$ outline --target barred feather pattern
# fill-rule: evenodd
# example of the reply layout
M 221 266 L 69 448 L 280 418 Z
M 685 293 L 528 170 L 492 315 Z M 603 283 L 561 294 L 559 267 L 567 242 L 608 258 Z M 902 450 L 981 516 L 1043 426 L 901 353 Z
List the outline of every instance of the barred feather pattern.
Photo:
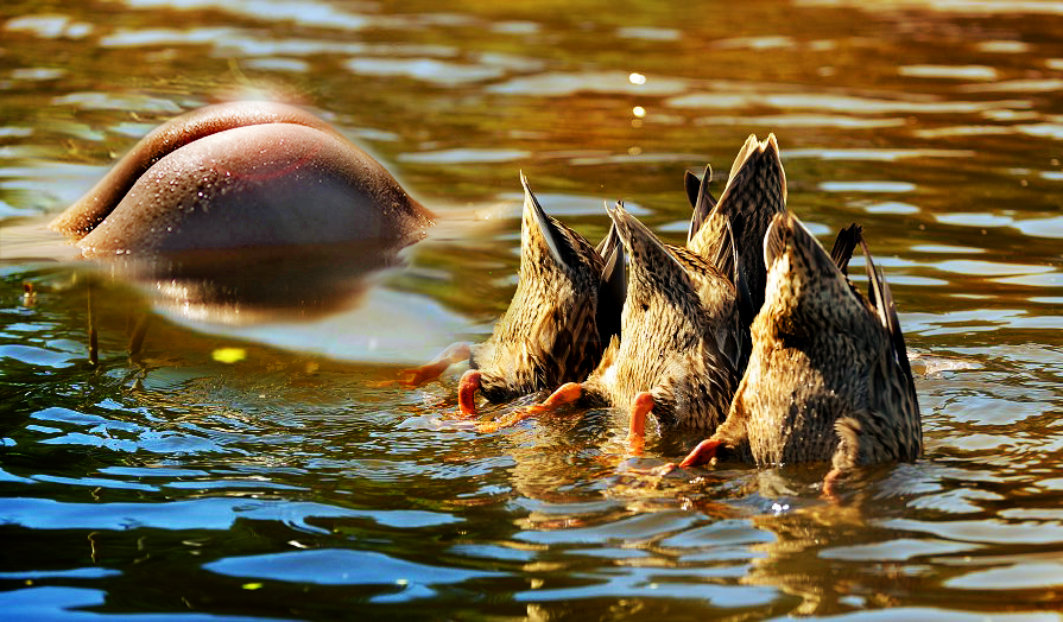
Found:
M 738 380 L 734 366 L 719 346 L 720 336 L 738 321 L 733 284 L 698 255 L 685 249 L 665 246 L 644 226 L 619 206 L 614 212 L 614 220 L 629 257 L 627 294 L 622 313 L 620 341 L 614 340 L 604 355 L 602 363 L 582 386 L 590 398 L 616 405 L 628 405 L 641 391 L 649 391 L 654 399 L 653 414 L 661 425 L 704 430 L 713 430 L 724 417 Z
M 840 469 L 891 461 L 912 461 L 922 454 L 921 418 L 905 351 L 897 349 L 898 339 L 881 319 L 880 309 L 855 290 L 816 239 L 790 214 L 777 215 L 765 241 L 765 253 L 771 263 L 767 280 L 767 298 L 751 329 L 754 349 L 747 371 L 738 389 L 727 418 L 715 436 L 740 459 L 749 459 L 761 465 L 829 460 Z
M 481 392 L 489 401 L 499 402 L 544 389 L 552 389 L 565 382 L 584 380 L 598 364 L 603 348 L 597 327 L 598 288 L 603 266 L 602 259 L 586 239 L 557 220 L 542 213 L 535 196 L 527 189 L 522 221 L 521 254 L 518 285 L 507 311 L 497 323 L 490 339 L 473 348 L 471 366 L 481 371 Z M 560 254 L 561 262 L 551 249 L 547 236 Z

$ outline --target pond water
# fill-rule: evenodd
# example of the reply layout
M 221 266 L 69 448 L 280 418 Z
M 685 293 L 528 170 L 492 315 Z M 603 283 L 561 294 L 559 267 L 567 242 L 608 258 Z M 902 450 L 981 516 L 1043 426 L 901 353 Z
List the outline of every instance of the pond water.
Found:
M 1059 620 L 1063 584 L 1063 4 L 1038 0 L 821 0 L 714 2 L 217 0 L 6 0 L 0 8 L 0 410 L 0 609 L 9 620 L 162 615 L 174 619 L 399 617 L 404 618 L 758 618 L 808 614 L 868 619 Z M 722 178 L 746 135 L 778 135 L 789 182 L 789 206 L 823 238 L 852 221 L 860 222 L 894 292 L 911 352 L 925 428 L 926 458 L 880 469 L 830 502 L 818 493 L 824 467 L 759 470 L 726 465 L 652 478 L 635 470 L 674 459 L 697 438 L 651 439 L 641 460 L 624 456 L 625 427 L 610 410 L 544 419 L 486 435 L 451 420 L 457 372 L 416 391 L 379 386 L 402 365 L 425 359 L 452 340 L 485 338 L 515 288 L 522 169 L 547 210 L 596 241 L 606 230 L 602 200 L 621 198 L 665 239 L 682 242 L 689 210 L 681 185 L 683 171 L 712 163 Z M 363 306 L 295 321 L 284 317 L 244 327 L 211 323 L 84 262 L 42 227 L 156 124 L 203 104 L 242 98 L 268 98 L 306 106 L 372 152 L 443 221 L 432 238 L 408 250 L 406 267 L 382 272 Z M 99 335 L 99 364 L 87 362 L 89 292 Z M 129 357 L 129 327 L 150 317 L 143 351 Z

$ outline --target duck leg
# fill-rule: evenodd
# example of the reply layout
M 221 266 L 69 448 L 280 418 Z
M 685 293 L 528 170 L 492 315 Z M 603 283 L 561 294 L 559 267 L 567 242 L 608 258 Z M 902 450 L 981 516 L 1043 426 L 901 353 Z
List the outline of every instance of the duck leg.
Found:
M 463 416 L 467 417 L 476 415 L 475 394 L 479 389 L 481 385 L 481 371 L 470 369 L 464 373 L 459 383 L 458 396 L 459 407 Z
M 508 415 L 497 421 L 483 423 L 477 428 L 481 432 L 493 432 L 505 427 L 509 427 L 526 419 L 534 417 L 540 414 L 553 411 L 564 405 L 569 404 L 579 399 L 583 393 L 583 389 L 580 383 L 570 382 L 561 386 L 543 402 L 532 406 L 525 410 Z
M 641 392 L 634 398 L 630 411 L 630 421 L 628 439 L 629 451 L 634 455 L 641 455 L 643 451 L 645 442 L 645 432 L 647 416 L 654 409 L 654 398 L 650 392 Z
M 838 481 L 844 478 L 846 471 L 839 467 L 835 466 L 824 478 L 822 486 L 822 495 L 826 498 L 836 500 L 835 487 Z
M 419 386 L 436 379 L 453 364 L 469 359 L 471 352 L 470 344 L 463 342 L 459 342 L 451 345 L 442 351 L 435 359 L 421 366 L 400 371 L 395 383 L 407 388 L 411 388 Z

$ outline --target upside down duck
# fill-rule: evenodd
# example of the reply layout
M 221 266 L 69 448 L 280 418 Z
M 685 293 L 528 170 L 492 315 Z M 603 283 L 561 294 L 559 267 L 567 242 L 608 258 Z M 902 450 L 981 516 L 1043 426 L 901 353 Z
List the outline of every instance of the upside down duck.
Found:
M 725 421 L 717 431 L 687 456 L 680 466 L 690 467 L 716 458 L 750 461 L 762 466 L 791 462 L 831 461 L 832 467 L 823 484 L 828 495 L 835 482 L 859 466 L 892 461 L 913 461 L 922 453 L 921 420 L 909 362 L 892 295 L 861 237 L 869 284 L 869 295 L 865 297 L 846 279 L 844 270 L 857 233 L 850 232 L 848 239 L 840 237 L 832 258 L 794 215 L 785 212 L 774 217 L 764 242 L 764 257 L 768 270 L 765 303 L 752 325 L 753 353 Z
M 708 166 L 695 193 L 694 182 L 688 173 L 686 185 L 693 209 L 688 235 L 687 247 L 724 271 L 740 275 L 739 294 L 748 298 L 743 314 L 746 328 L 762 305 L 765 295 L 766 268 L 762 251 L 764 236 L 774 216 L 785 211 L 787 194 L 786 177 L 780 158 L 778 144 L 773 133 L 760 142 L 755 135 L 750 135 L 736 156 L 725 186 L 717 202 L 707 188 L 713 176 Z M 729 265 L 736 253 L 740 266 L 735 270 Z
M 406 384 L 419 384 L 437 376 L 451 364 L 468 359 L 471 367 L 461 378 L 458 391 L 459 407 L 464 415 L 476 415 L 476 393 L 481 393 L 490 402 L 501 402 L 544 389 L 552 389 L 563 383 L 585 379 L 598 363 L 606 345 L 619 329 L 619 316 L 623 298 L 622 252 L 614 235 L 609 235 L 597 249 L 578 233 L 546 214 L 522 173 L 521 180 L 524 191 L 519 278 L 516 290 L 507 310 L 497 323 L 490 338 L 479 345 L 458 344 L 449 348 L 432 363 L 406 372 Z

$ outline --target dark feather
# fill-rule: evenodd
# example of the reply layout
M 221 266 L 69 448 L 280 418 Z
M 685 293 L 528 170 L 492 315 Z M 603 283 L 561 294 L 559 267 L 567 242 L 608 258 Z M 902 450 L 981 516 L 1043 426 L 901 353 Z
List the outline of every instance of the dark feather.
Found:
M 848 275 L 847 268 L 850 260 L 857 245 L 862 239 L 862 228 L 858 223 L 853 223 L 839 231 L 831 251 L 831 258 L 843 274 Z
M 620 242 L 614 223 L 606 237 L 599 246 L 601 250 L 607 253 L 604 257 L 605 262 L 599 286 L 597 313 L 597 323 L 601 344 L 609 343 L 613 336 L 620 336 L 622 310 L 626 295 L 627 282 L 626 261 L 623 246 Z
M 861 237 L 860 242 L 865 258 L 865 266 L 869 283 L 869 301 L 875 309 L 877 315 L 890 336 L 893 351 L 897 362 L 907 378 L 914 398 L 914 383 L 912 379 L 911 370 L 906 348 L 906 343 L 900 325 L 891 291 L 881 272 L 875 265 L 865 240 Z
M 688 243 L 693 239 L 717 204 L 716 200 L 711 194 L 709 187 L 713 175 L 711 165 L 707 164 L 700 182 L 690 171 L 686 172 L 685 181 L 687 193 L 693 207 L 693 211 L 688 231 Z
M 700 179 L 695 174 L 689 170 L 684 171 L 684 183 L 689 203 L 693 209 L 697 206 L 698 196 L 701 183 Z

